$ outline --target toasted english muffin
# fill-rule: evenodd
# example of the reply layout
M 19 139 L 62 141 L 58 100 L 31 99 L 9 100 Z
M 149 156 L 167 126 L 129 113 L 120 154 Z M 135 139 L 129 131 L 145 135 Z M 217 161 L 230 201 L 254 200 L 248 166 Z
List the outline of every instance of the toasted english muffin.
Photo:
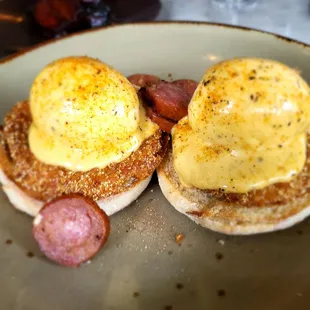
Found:
M 310 160 L 308 155 L 306 164 L 302 172 L 294 179 L 289 183 L 273 184 L 263 190 L 245 194 L 231 194 L 220 191 L 212 190 L 201 190 L 191 187 L 186 187 L 182 185 L 173 166 L 172 157 L 172 152 L 170 151 L 157 170 L 158 179 L 160 187 L 165 197 L 176 210 L 184 214 L 197 223 L 204 227 L 221 233 L 233 235 L 248 235 L 275 231 L 287 228 L 303 220 L 310 215 L 310 179 L 308 169 L 310 166 Z M 269 197 L 271 201 L 267 201 L 268 197 L 267 192 L 279 197 Z M 254 198 L 258 195 L 264 197 L 264 201 Z

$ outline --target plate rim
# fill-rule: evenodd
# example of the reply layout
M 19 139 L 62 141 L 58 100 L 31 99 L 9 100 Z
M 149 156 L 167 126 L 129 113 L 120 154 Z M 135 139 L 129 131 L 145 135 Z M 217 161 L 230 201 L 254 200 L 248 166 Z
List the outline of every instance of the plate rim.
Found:
M 205 21 L 185 21 L 182 20 L 178 21 L 154 21 L 134 22 L 119 24 L 114 24 L 102 27 L 94 28 L 89 29 L 76 32 L 59 38 L 55 38 L 49 39 L 34 45 L 23 50 L 12 54 L 7 56 L 0 59 L 0 65 L 6 64 L 16 59 L 32 52 L 42 47 L 54 44 L 54 43 L 58 42 L 72 38 L 76 36 L 86 35 L 90 33 L 98 32 L 108 30 L 112 28 L 117 28 L 129 26 L 147 26 L 154 25 L 152 26 L 165 25 L 186 25 L 207 26 L 223 28 L 234 29 L 259 33 L 275 38 L 277 40 L 285 41 L 287 43 L 293 44 L 302 48 L 310 48 L 310 44 L 278 34 L 271 32 L 244 26 L 239 25 L 235 25 Z

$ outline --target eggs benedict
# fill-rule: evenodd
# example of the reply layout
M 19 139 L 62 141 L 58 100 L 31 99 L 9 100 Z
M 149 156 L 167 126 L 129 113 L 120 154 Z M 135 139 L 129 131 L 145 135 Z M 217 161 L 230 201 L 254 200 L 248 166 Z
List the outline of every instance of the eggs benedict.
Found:
M 15 207 L 33 216 L 37 215 L 44 204 L 62 195 L 79 194 L 96 201 L 101 208 L 109 215 L 113 214 L 129 204 L 139 196 L 148 184 L 154 171 L 161 161 L 164 154 L 167 137 L 163 134 L 157 125 L 150 121 L 139 101 L 136 91 L 129 81 L 118 71 L 98 60 L 87 57 L 68 57 L 54 61 L 41 71 L 32 84 L 29 100 L 18 102 L 5 117 L 5 122 L 1 135 L 0 162 L 1 170 L 0 179 L 6 194 Z
M 310 180 L 308 171 L 310 167 L 308 130 L 310 123 L 310 101 L 308 85 L 296 71 L 276 61 L 253 58 L 226 60 L 208 69 L 204 75 L 189 104 L 188 115 L 180 120 L 172 129 L 172 147 L 158 169 L 159 184 L 165 196 L 175 208 L 203 226 L 213 230 L 229 234 L 251 234 L 276 230 L 288 227 L 300 221 L 310 214 Z

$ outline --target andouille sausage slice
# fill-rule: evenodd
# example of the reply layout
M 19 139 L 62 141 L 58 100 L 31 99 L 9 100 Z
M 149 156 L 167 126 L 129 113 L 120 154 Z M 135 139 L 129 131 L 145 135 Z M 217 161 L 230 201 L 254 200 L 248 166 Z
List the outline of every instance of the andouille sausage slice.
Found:
M 32 233 L 39 246 L 41 251 L 51 260 L 63 266 L 74 267 L 79 265 L 87 261 L 95 255 L 105 243 L 109 235 L 110 229 L 110 224 L 109 217 L 99 207 L 94 201 L 81 195 L 73 194 L 59 197 L 46 204 L 34 219 Z
M 162 131 L 169 133 L 171 133 L 171 131 L 172 127 L 177 123 L 175 122 L 167 119 L 161 116 L 154 111 L 151 107 L 145 106 L 146 114 L 151 120 L 159 126 Z
M 190 79 L 179 79 L 181 80 L 176 80 L 172 82 L 173 84 L 178 86 L 184 90 L 190 97 L 192 97 L 198 85 L 198 82 Z
M 191 97 L 182 89 L 178 86 L 171 83 L 163 82 L 158 83 L 160 84 L 150 86 L 145 89 L 145 96 L 147 101 L 150 106 L 152 106 L 157 113 L 164 117 L 177 121 L 187 115 L 188 111 L 188 105 L 190 101 Z
M 158 84 L 161 80 L 156 76 L 147 74 L 134 74 L 127 77 L 127 79 L 133 84 L 140 87 L 145 87 Z

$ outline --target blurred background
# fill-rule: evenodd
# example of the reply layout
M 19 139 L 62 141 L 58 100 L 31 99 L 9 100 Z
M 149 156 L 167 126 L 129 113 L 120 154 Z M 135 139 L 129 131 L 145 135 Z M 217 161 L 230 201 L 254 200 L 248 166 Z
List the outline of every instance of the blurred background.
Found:
M 64 36 L 84 29 L 102 27 L 109 25 L 129 22 L 175 20 L 205 21 L 237 25 L 263 30 L 283 35 L 310 44 L 310 0 L 36 0 L 0 0 L 0 57 L 21 51 L 37 43 L 56 37 Z

